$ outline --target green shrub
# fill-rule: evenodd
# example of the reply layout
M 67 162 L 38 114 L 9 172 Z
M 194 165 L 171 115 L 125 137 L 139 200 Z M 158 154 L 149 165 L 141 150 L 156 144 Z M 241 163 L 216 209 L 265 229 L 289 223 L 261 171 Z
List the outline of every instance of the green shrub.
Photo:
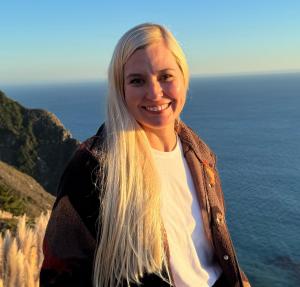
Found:
M 26 206 L 23 198 L 17 196 L 13 194 L 11 190 L 6 186 L 2 184 L 0 184 L 0 203 L 1 209 L 9 212 L 15 215 L 20 215 L 24 214 L 26 210 Z

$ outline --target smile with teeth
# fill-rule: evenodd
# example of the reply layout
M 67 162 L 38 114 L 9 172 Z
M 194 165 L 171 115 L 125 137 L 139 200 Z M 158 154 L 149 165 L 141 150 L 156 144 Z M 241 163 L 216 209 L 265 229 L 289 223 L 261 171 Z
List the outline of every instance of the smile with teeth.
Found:
M 166 109 L 170 106 L 171 102 L 169 103 L 157 106 L 145 106 L 144 108 L 149 111 L 161 111 Z

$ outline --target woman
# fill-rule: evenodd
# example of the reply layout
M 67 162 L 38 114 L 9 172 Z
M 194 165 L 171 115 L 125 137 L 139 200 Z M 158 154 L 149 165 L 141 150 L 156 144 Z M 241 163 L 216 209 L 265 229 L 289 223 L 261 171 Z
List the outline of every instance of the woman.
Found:
M 146 23 L 133 28 L 123 35 L 116 46 L 109 68 L 109 94 L 106 120 L 95 136 L 82 143 L 62 175 L 57 198 L 47 227 L 43 248 L 45 257 L 40 275 L 41 286 L 115 286 L 251 286 L 240 268 L 225 221 L 224 199 L 216 166 L 216 156 L 198 136 L 179 119 L 186 97 L 189 81 L 188 67 L 183 52 L 172 34 L 163 26 Z

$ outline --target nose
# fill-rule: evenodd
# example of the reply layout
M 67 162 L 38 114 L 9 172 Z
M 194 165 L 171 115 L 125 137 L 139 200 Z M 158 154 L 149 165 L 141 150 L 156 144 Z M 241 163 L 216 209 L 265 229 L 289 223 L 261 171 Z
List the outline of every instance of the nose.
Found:
M 147 93 L 147 97 L 149 100 L 153 100 L 153 101 L 161 99 L 161 98 L 163 95 L 163 90 L 160 82 L 156 79 L 153 79 L 149 80 L 149 81 Z

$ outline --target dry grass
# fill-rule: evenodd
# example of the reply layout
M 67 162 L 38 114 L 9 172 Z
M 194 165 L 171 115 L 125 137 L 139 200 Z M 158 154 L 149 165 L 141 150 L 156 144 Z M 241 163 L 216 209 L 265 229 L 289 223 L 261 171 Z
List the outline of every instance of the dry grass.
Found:
M 33 227 L 29 227 L 26 223 L 26 215 L 19 217 L 15 236 L 12 235 L 10 230 L 6 230 L 3 234 L 0 234 L 0 287 L 39 287 L 39 273 L 43 259 L 42 244 L 46 228 L 50 214 L 50 210 L 46 213 L 42 213 L 39 217 L 35 219 L 35 223 Z
M 0 210 L 0 219 L 11 219 L 15 216 L 11 213 L 6 211 Z

